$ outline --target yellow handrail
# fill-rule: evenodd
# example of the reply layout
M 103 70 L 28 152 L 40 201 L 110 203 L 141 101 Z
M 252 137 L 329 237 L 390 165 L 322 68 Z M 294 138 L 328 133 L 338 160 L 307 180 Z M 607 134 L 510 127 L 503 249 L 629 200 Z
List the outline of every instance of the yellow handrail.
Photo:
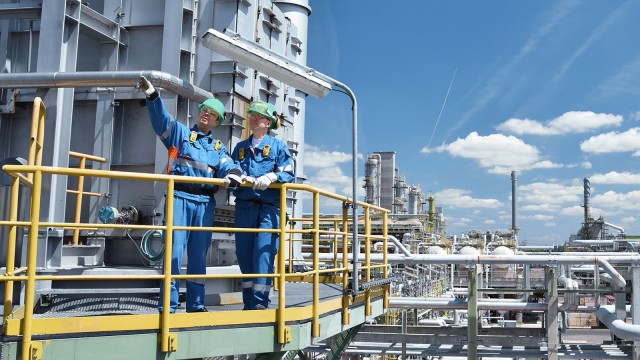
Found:
M 349 230 L 354 219 L 348 217 L 348 205 L 352 203 L 351 199 L 306 185 L 298 184 L 283 184 L 271 185 L 281 191 L 280 220 L 279 229 L 255 229 L 220 227 L 195 228 L 173 225 L 173 193 L 177 182 L 222 185 L 222 180 L 169 175 L 97 170 L 81 168 L 77 169 L 29 165 L 4 165 L 3 170 L 12 175 L 16 190 L 20 173 L 33 174 L 33 184 L 31 214 L 28 222 L 17 222 L 17 216 L 11 215 L 9 221 L 0 221 L 0 226 L 8 226 L 14 232 L 17 227 L 29 226 L 29 234 L 26 276 L 15 276 L 11 272 L 14 266 L 8 267 L 6 277 L 0 277 L 0 281 L 26 281 L 25 306 L 21 329 L 17 335 L 23 335 L 22 351 L 25 356 L 39 350 L 39 344 L 31 342 L 33 331 L 32 325 L 33 307 L 36 281 L 51 280 L 75 281 L 86 280 L 112 280 L 155 279 L 162 280 L 162 304 L 169 304 L 169 287 L 171 281 L 183 279 L 199 279 L 269 277 L 278 283 L 278 307 L 276 311 L 277 340 L 281 345 L 291 341 L 290 329 L 286 325 L 290 315 L 286 307 L 286 283 L 288 278 L 294 279 L 309 276 L 313 286 L 312 315 L 312 337 L 320 337 L 320 324 L 321 308 L 319 284 L 328 275 L 342 283 L 343 289 L 342 303 L 343 307 L 342 320 L 346 326 L 350 322 L 348 308 L 353 300 L 349 293 L 349 276 L 360 276 L 350 273 L 348 258 L 349 243 L 353 237 Z M 165 231 L 165 264 L 171 264 L 172 234 L 174 230 L 207 231 L 230 233 L 237 232 L 258 232 L 279 233 L 280 239 L 277 266 L 274 274 L 266 275 L 251 274 L 199 275 L 172 275 L 170 266 L 165 266 L 162 275 L 132 275 L 125 276 L 36 274 L 36 258 L 38 238 L 38 229 L 44 227 L 115 229 L 157 229 Z M 118 179 L 165 182 L 167 187 L 166 208 L 166 223 L 162 225 L 103 224 L 80 223 L 78 216 L 74 222 L 39 222 L 40 194 L 43 174 L 75 176 L 100 177 Z M 373 271 L 380 272 L 382 277 L 387 278 L 386 255 L 384 263 L 374 263 L 369 256 L 371 241 L 382 238 L 386 246 L 386 236 L 371 235 L 371 217 L 380 217 L 385 225 L 387 210 L 358 201 L 364 212 L 364 233 L 361 238 L 365 251 L 364 263 L 359 266 L 366 282 L 371 280 Z M 313 195 L 313 217 L 298 220 L 312 224 L 313 229 L 297 230 L 286 225 L 286 191 L 306 191 Z M 309 271 L 293 273 L 293 268 L 285 264 L 293 264 L 292 251 L 286 259 L 285 243 L 292 233 L 311 235 L 312 239 L 303 241 L 311 241 L 313 256 L 313 268 Z M 180 326 L 176 317 L 170 314 L 169 307 L 164 305 L 157 327 L 160 333 L 160 349 L 165 352 L 177 351 L 177 334 L 171 332 L 172 327 Z M 320 229 L 321 224 L 327 219 L 320 219 L 320 197 L 332 199 L 339 202 L 343 208 L 342 217 L 331 218 L 332 230 Z M 332 244 L 334 256 L 332 261 L 320 263 L 319 256 L 321 242 Z M 367 289 L 364 294 L 366 303 L 366 314 L 371 315 L 371 289 Z M 337 250 L 342 247 L 342 262 L 338 266 Z M 331 234 L 333 239 L 321 239 L 320 234 Z M 5 310 L 4 319 L 6 324 L 11 312 Z M 19 198 L 12 188 L 12 201 Z M 388 286 L 385 286 L 385 299 L 388 299 Z M 5 305 L 8 298 L 5 292 Z M 14 254 L 8 254 L 9 259 Z

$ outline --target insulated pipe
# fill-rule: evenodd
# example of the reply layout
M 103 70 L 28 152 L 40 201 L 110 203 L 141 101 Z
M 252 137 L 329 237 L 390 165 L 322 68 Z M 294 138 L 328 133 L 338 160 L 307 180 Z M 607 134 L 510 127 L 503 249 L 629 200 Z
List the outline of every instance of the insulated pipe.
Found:
M 392 235 L 388 235 L 388 239 L 395 245 L 396 245 L 399 250 L 406 256 L 412 256 L 411 252 L 395 237 Z
M 583 264 L 594 263 L 599 265 L 607 274 L 611 275 L 615 285 L 623 288 L 627 285 L 625 279 L 610 265 L 609 261 L 631 263 L 629 262 L 640 261 L 640 257 L 638 254 L 625 256 L 612 257 L 590 256 L 565 256 L 541 255 L 515 255 L 507 256 L 485 255 L 451 255 L 447 254 L 443 255 L 417 254 L 410 257 L 405 257 L 393 254 L 387 255 L 387 262 L 393 264 L 462 264 L 466 265 L 481 264 L 546 264 L 551 266 L 555 266 L 559 264 Z M 382 254 L 370 254 L 370 261 L 382 262 Z M 319 254 L 321 260 L 333 260 L 333 254 Z M 306 253 L 302 257 L 309 258 L 310 254 Z M 359 256 L 357 260 L 364 260 L 364 258 Z M 348 259 L 353 259 L 351 254 Z
M 640 341 L 640 325 L 631 325 L 620 319 L 614 314 L 615 308 L 614 306 L 601 306 L 595 313 L 596 317 L 608 328 L 610 329 L 612 333 L 623 340 Z
M 55 72 L 33 73 L 12 73 L 0 74 L 0 88 L 63 88 L 86 87 L 133 87 L 137 85 L 141 76 L 146 77 L 154 86 L 163 88 L 173 93 L 199 103 L 214 97 L 212 93 L 198 87 L 166 72 L 141 70 L 139 71 L 98 71 L 76 72 Z
M 448 300 L 440 298 L 427 298 L 405 297 L 389 297 L 389 307 L 403 309 L 424 309 L 447 310 L 451 309 L 462 310 L 466 310 L 469 304 L 462 299 Z M 543 311 L 547 309 L 547 303 L 526 303 L 514 301 L 510 302 L 478 301 L 477 306 L 479 310 L 505 310 L 528 311 Z
M 578 305 L 577 298 L 577 293 L 573 292 L 569 292 L 564 294 L 565 302 L 557 308 L 560 311 L 571 311 L 576 309 Z M 575 280 L 568 278 L 563 274 L 558 278 L 558 282 L 562 283 L 565 289 L 573 290 L 578 289 L 578 284 Z
M 571 240 L 572 245 L 573 244 L 592 245 L 612 245 L 614 244 L 614 240 Z
M 606 222 L 603 223 L 608 226 L 618 230 L 622 233 L 625 233 L 624 229 L 622 227 Z

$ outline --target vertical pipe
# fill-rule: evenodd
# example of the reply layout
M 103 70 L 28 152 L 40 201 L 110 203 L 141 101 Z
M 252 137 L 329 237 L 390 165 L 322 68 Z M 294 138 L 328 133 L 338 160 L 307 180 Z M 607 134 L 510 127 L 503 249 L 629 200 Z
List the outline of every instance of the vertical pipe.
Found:
M 383 257 L 384 270 L 383 275 L 386 280 L 389 276 L 388 259 L 388 253 L 387 249 L 388 243 L 388 212 L 383 210 L 382 215 L 382 220 L 383 242 L 383 250 L 384 248 Z M 388 309 L 389 307 L 390 283 L 385 286 L 384 299 L 384 308 Z
M 407 350 L 406 336 L 407 334 L 407 311 L 406 309 L 402 309 L 401 315 L 401 319 L 402 337 L 402 360 L 406 360 L 407 358 L 406 350 Z
M 640 291 L 632 291 L 631 306 L 632 325 L 640 325 Z M 632 284 L 640 284 L 640 266 L 637 264 L 632 264 Z M 640 341 L 635 340 L 633 344 L 633 348 L 632 357 L 635 360 L 640 360 Z
M 478 309 L 477 278 L 478 270 L 476 265 L 469 267 L 467 277 L 468 275 L 468 327 L 467 331 L 468 335 L 468 340 L 467 359 L 477 359 L 477 346 L 478 324 Z
M 370 257 L 371 253 L 371 242 L 370 235 L 371 231 L 370 216 L 370 210 L 368 206 L 363 207 L 364 215 L 364 225 L 365 257 L 365 282 L 371 282 L 371 261 Z M 371 292 L 369 287 L 365 291 L 365 316 L 370 316 L 372 312 L 371 309 Z M 382 249 L 386 254 L 386 247 Z
M 163 289 L 162 298 L 163 309 L 161 315 L 161 352 L 170 352 L 170 341 L 169 337 L 170 321 L 170 283 L 172 280 L 171 272 L 172 264 L 172 256 L 173 218 L 174 196 L 174 180 L 170 179 L 167 184 L 167 188 L 165 216 L 165 237 L 164 270 L 164 274 L 162 285 Z
M 559 345 L 558 340 L 558 306 L 557 271 L 556 267 L 547 267 L 546 270 L 547 294 L 547 309 L 545 326 L 546 324 L 547 342 L 547 356 L 548 360 L 558 360 L 558 349 Z
M 27 254 L 27 281 L 25 290 L 24 307 L 24 316 L 22 324 L 22 333 L 21 356 L 22 360 L 28 360 L 32 359 L 32 350 L 31 346 L 32 334 L 32 330 L 33 310 L 35 294 L 35 284 L 37 253 L 40 207 L 41 197 L 42 173 L 40 170 L 36 170 L 33 175 L 33 185 L 31 201 L 30 223 L 29 230 Z
M 349 282 L 348 259 L 348 207 L 346 203 L 344 203 L 342 209 L 342 234 L 343 232 L 342 241 L 342 269 L 344 269 L 342 273 L 343 274 L 342 279 L 343 290 L 342 303 L 342 325 L 348 325 L 350 321 L 349 313 L 350 297 L 348 293 Z
M 516 212 L 516 203 L 517 195 L 516 197 L 517 178 L 517 174 L 516 170 L 511 172 L 512 190 L 512 229 L 511 229 L 515 237 L 517 235 L 518 227 L 517 229 Z
M 320 234 L 319 215 L 320 211 L 319 202 L 320 201 L 319 192 L 314 191 L 313 198 L 313 219 L 314 227 L 313 250 L 313 311 L 312 337 L 320 337 L 319 312 L 319 240 Z

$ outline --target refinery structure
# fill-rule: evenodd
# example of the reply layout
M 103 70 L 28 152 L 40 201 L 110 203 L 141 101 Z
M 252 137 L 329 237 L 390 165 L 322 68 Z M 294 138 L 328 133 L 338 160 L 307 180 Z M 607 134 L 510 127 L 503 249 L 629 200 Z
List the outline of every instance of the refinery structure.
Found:
M 308 22 L 313 18 L 309 0 L 0 0 L 0 51 L 6 57 L 0 74 L 0 284 L 4 296 L 0 359 L 202 359 L 227 358 L 640 359 L 640 311 L 638 240 L 603 219 L 592 219 L 589 212 L 589 187 L 585 178 L 583 227 L 561 248 L 537 248 L 520 244 L 516 222 L 517 177 L 512 173 L 512 228 L 447 234 L 445 210 L 437 199 L 403 176 L 392 149 L 368 154 L 363 165 L 364 184 L 355 184 L 353 194 L 337 194 L 305 185 L 305 100 L 307 96 L 325 97 L 332 89 L 348 87 L 306 66 Z M 241 275 L 235 258 L 234 199 L 223 187 L 218 194 L 206 274 L 198 275 L 204 281 L 206 313 L 158 311 L 159 288 L 188 275 L 173 276 L 161 264 L 171 261 L 164 235 L 173 229 L 171 213 L 165 213 L 165 195 L 173 192 L 176 183 L 194 181 L 166 174 L 167 152 L 150 127 L 143 94 L 135 86 L 143 75 L 158 88 L 170 114 L 187 125 L 194 124 L 198 104 L 212 96 L 222 101 L 227 112 L 215 135 L 229 149 L 248 137 L 246 109 L 253 99 L 274 104 L 283 125 L 271 133 L 285 142 L 294 160 L 296 183 L 276 186 L 284 197 L 272 307 L 266 310 L 242 311 Z M 572 330 L 606 335 L 598 342 L 571 343 L 565 339 Z M 328 215 L 320 205 L 332 202 L 342 213 Z M 365 199 L 355 199 L 355 185 L 364 187 Z M 312 202 L 310 214 L 303 214 L 303 202 Z M 207 183 L 221 185 L 221 179 L 206 179 Z M 356 104 L 353 97 L 353 118 L 356 121 Z

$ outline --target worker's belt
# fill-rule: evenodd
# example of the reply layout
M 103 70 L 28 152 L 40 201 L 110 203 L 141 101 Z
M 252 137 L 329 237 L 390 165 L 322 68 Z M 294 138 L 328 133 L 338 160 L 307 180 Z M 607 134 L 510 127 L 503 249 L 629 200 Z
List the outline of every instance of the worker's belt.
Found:
M 174 187 L 174 190 L 184 192 L 195 195 L 199 195 L 214 196 L 216 192 L 216 190 L 210 189 L 206 189 L 196 185 L 183 183 L 176 183 Z

